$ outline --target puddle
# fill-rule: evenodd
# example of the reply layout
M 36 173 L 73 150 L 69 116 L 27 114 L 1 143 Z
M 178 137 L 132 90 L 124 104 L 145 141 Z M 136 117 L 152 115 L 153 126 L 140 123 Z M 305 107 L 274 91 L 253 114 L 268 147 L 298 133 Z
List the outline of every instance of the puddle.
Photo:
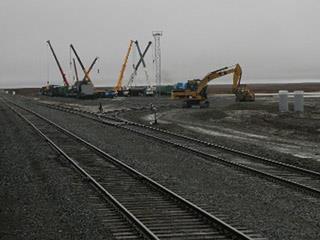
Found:
M 252 134 L 230 129 L 224 129 L 225 132 L 221 132 L 221 127 L 219 131 L 217 131 L 210 129 L 188 125 L 178 124 L 179 125 L 182 127 L 202 133 L 209 135 L 217 136 L 221 136 L 225 137 L 243 139 L 253 138 L 262 139 L 268 139 L 268 137 L 262 135 Z
M 320 162 L 319 153 L 314 150 L 319 148 L 319 146 L 315 144 L 311 144 L 307 142 L 295 141 L 290 142 L 290 140 L 286 141 L 287 140 L 278 138 L 274 139 L 271 137 L 261 135 L 253 134 L 242 132 L 236 130 L 226 129 L 221 130 L 222 126 L 218 131 L 201 127 L 188 125 L 179 123 L 178 125 L 184 128 L 203 134 L 214 136 L 230 138 L 234 139 L 234 140 L 243 142 L 243 140 L 264 146 L 268 149 L 278 152 L 292 155 L 292 156 L 303 159 L 314 159 Z M 306 149 L 301 149 L 303 147 Z M 281 141 L 282 143 L 278 142 Z
M 154 120 L 154 114 L 147 114 L 149 115 L 144 115 L 146 116 L 142 117 L 143 120 L 149 122 L 153 122 Z M 160 119 L 163 115 L 164 114 L 159 114 L 158 112 L 158 123 L 166 124 L 170 124 L 170 122 Z
M 226 137 L 230 138 L 245 139 L 245 138 L 238 136 L 236 136 L 224 133 L 211 130 L 202 128 L 200 127 L 196 127 L 188 125 L 178 124 L 180 126 L 184 128 L 186 128 L 194 131 L 197 132 L 209 135 L 216 136 Z

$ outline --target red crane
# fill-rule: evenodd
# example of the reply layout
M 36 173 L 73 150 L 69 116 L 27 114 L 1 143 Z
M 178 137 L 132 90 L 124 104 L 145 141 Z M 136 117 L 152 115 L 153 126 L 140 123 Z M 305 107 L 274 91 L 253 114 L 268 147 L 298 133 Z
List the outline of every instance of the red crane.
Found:
M 69 87 L 69 85 L 68 81 L 66 77 L 66 75 L 63 70 L 57 57 L 50 42 L 50 40 L 47 41 L 47 42 L 49 46 L 54 57 L 59 69 L 62 76 L 63 80 L 65 86 Z

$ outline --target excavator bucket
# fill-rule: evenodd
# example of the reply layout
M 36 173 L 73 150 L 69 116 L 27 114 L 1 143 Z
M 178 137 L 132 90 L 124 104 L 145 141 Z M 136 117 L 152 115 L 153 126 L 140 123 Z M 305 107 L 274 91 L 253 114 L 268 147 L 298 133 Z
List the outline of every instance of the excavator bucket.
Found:
M 239 102 L 246 102 L 255 101 L 255 94 L 245 85 L 240 85 L 235 93 L 236 97 L 236 101 Z

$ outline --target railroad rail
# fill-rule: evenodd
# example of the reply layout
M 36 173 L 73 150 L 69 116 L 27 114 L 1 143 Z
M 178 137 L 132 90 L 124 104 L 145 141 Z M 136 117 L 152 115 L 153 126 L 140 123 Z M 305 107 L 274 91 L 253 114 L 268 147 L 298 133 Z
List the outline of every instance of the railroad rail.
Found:
M 162 129 L 127 120 L 114 116 L 110 116 L 106 114 L 102 114 L 80 109 L 58 105 L 41 103 L 43 106 L 70 113 L 79 115 L 101 123 L 120 128 L 161 142 L 185 150 L 189 151 L 204 158 L 206 160 L 220 163 L 258 176 L 271 181 L 282 184 L 316 197 L 320 197 L 320 173 L 318 172 L 277 161 L 276 160 L 256 155 L 214 143 L 197 139 L 192 137 Z
M 122 239 L 130 238 L 131 239 L 139 238 L 150 239 L 234 239 L 263 239 L 260 235 L 246 229 L 237 229 L 180 196 L 148 177 L 127 165 L 118 159 L 105 152 L 71 132 L 48 119 L 36 112 L 10 101 L 4 101 L 4 103 L 31 126 L 60 154 L 89 182 L 97 189 L 127 221 L 132 224 L 137 234 L 130 233 L 128 236 L 122 235 L 117 235 Z

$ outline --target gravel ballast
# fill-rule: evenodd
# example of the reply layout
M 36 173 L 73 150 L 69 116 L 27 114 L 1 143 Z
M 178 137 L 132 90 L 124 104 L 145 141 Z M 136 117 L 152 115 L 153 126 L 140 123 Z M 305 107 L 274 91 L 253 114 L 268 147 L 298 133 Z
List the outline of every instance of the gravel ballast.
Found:
M 225 213 L 229 216 L 231 221 L 239 223 L 262 234 L 270 239 L 286 239 L 307 240 L 320 238 L 320 216 L 319 209 L 320 203 L 318 199 L 306 196 L 291 189 L 277 185 L 259 178 L 245 174 L 218 164 L 209 164 L 198 157 L 134 134 L 128 132 L 124 130 L 102 125 L 77 116 L 31 104 L 33 109 L 74 132 L 137 169 L 197 204 L 201 204 L 204 208 L 213 213 L 217 211 Z
M 1 175 L 0 190 L 0 239 L 113 239 L 100 218 L 96 216 L 92 206 L 88 202 L 89 197 L 94 193 L 84 185 L 81 184 L 81 179 L 74 175 L 74 170 L 66 166 L 64 159 L 58 157 L 57 155 L 41 137 L 19 117 L 1 103 L 0 106 L 0 169 Z
M 307 120 L 307 116 L 297 120 L 298 116 L 292 113 L 278 116 L 276 115 L 269 116 L 268 113 L 258 114 L 258 112 L 240 115 L 235 117 L 226 116 L 224 109 L 230 109 L 235 108 L 235 104 L 229 99 L 222 103 L 219 100 L 219 98 L 215 98 L 216 105 L 209 109 L 163 109 L 160 114 L 160 127 L 175 132 L 222 145 L 232 148 L 262 156 L 286 163 L 320 172 L 319 143 L 319 135 L 317 132 L 317 126 L 312 123 L 317 119 Z M 137 110 L 133 111 L 127 111 L 119 115 L 123 118 L 147 124 L 146 116 L 151 112 L 147 110 Z M 261 99 L 254 105 L 239 105 L 238 108 L 253 109 L 263 109 L 265 104 Z M 272 114 L 276 113 L 274 103 L 267 107 Z M 283 123 L 279 124 L 279 120 L 288 122 L 290 129 L 283 128 Z M 305 125 L 309 125 L 309 129 L 314 128 L 313 134 L 308 131 L 301 131 L 306 130 Z M 305 121 L 304 125 L 300 126 L 301 119 Z M 237 131 L 232 138 L 233 129 Z M 255 134 L 261 134 L 257 139 Z M 296 126 L 296 130 L 292 130 L 293 126 Z M 251 133 L 255 137 L 250 137 Z M 313 101 L 308 99 L 309 103 Z

